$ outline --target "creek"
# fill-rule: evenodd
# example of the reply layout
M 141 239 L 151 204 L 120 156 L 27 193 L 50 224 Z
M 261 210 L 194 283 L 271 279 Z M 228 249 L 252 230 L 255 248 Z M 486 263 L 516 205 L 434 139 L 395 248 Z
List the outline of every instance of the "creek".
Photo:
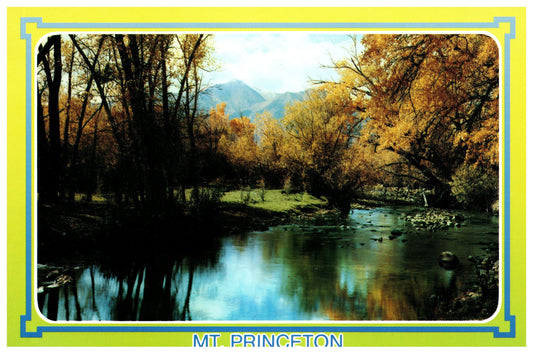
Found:
M 38 295 L 41 314 L 53 320 L 142 321 L 231 321 L 388 320 L 434 320 L 435 300 L 453 298 L 475 281 L 476 271 L 468 256 L 484 256 L 488 245 L 498 244 L 498 217 L 464 211 L 464 225 L 434 232 L 414 229 L 403 217 L 416 209 L 407 207 L 382 207 L 370 209 L 354 209 L 342 224 L 274 226 L 265 231 L 233 235 L 203 243 L 201 248 L 183 252 L 164 252 L 144 258 L 123 257 L 94 259 L 90 264 L 81 264 L 72 270 L 73 282 Z M 456 270 L 446 270 L 438 265 L 439 253 L 450 250 L 458 257 L 460 264 Z

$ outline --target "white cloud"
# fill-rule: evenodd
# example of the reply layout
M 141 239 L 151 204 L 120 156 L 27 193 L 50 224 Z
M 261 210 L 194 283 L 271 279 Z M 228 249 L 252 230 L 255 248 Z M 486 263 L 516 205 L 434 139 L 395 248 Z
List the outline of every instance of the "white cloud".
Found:
M 346 56 L 351 40 L 348 35 L 340 34 L 319 34 L 303 32 L 286 32 L 284 33 L 231 33 L 225 34 L 219 33 L 214 36 L 216 56 L 221 66 L 221 70 L 209 76 L 213 84 L 239 79 L 252 86 L 278 92 L 289 91 L 300 91 L 310 86 L 309 79 L 330 79 L 335 78 L 335 71 L 321 68 L 321 65 L 331 65 L 330 53 L 333 58 L 339 59 Z

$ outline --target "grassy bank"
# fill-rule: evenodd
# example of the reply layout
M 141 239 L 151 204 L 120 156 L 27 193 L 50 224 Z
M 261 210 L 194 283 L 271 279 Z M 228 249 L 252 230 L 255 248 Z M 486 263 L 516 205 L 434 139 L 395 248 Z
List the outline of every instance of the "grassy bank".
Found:
M 301 210 L 302 208 L 314 206 L 324 206 L 327 202 L 306 193 L 285 194 L 280 190 L 251 189 L 253 190 L 237 190 L 226 192 L 221 199 L 222 203 L 239 204 L 243 204 L 253 208 L 261 209 L 279 213 L 289 213 L 295 211 Z
M 312 220 L 318 217 L 334 215 L 334 212 L 327 209 L 327 202 L 306 193 L 285 194 L 280 190 L 270 190 L 254 189 L 252 190 L 239 190 L 229 191 L 224 194 L 221 199 L 219 214 L 217 218 L 219 233 L 223 234 L 230 233 L 237 233 L 256 230 L 264 230 L 269 227 L 281 224 L 294 223 L 299 223 Z

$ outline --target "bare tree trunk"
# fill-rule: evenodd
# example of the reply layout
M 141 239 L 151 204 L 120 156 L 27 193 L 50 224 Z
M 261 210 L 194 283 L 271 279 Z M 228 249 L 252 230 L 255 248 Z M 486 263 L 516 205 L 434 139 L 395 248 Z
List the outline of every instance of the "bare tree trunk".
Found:
M 49 136 L 50 144 L 46 162 L 47 169 L 43 171 L 49 176 L 45 179 L 46 186 L 45 191 L 41 197 L 46 200 L 57 200 L 61 189 L 60 181 L 63 170 L 61 160 L 60 125 L 59 94 L 61 83 L 62 66 L 61 57 L 61 39 L 60 35 L 55 35 L 50 37 L 44 47 L 40 46 L 38 57 L 38 63 L 43 63 L 43 67 L 46 75 L 48 86 L 48 107 L 49 129 Z M 47 56 L 52 46 L 53 48 L 53 74 Z M 42 117 L 43 122 L 45 117 Z
M 65 119 L 63 131 L 63 149 L 62 156 L 64 164 L 68 163 L 70 159 L 69 157 L 70 145 L 69 141 L 70 127 L 70 117 L 72 93 L 72 75 L 74 60 L 74 51 L 72 49 L 70 58 L 68 64 L 67 73 L 68 77 L 67 92 L 67 101 L 65 111 Z M 70 173 L 65 172 L 65 189 L 68 193 L 71 189 L 71 180 Z
M 91 150 L 90 160 L 89 167 L 89 176 L 90 182 L 86 192 L 86 201 L 91 203 L 93 194 L 95 193 L 98 182 L 97 172 L 96 167 L 96 158 L 97 144 L 98 124 L 99 114 L 100 108 L 95 118 L 93 134 L 93 140 Z
M 84 128 L 89 122 L 101 109 L 102 105 L 92 115 L 88 120 L 84 122 L 85 115 L 89 104 L 89 100 L 90 96 L 89 93 L 92 87 L 93 83 L 96 64 L 98 63 L 98 57 L 104 41 L 104 37 L 101 37 L 98 46 L 93 62 L 90 67 L 90 74 L 86 85 L 84 101 L 83 101 L 81 110 L 78 116 L 78 122 L 75 140 L 72 150 L 72 156 L 69 167 L 68 177 L 73 180 L 76 175 L 77 167 L 78 163 L 79 147 Z M 75 192 L 76 186 L 74 182 L 70 182 L 70 187 L 68 195 L 69 200 L 73 200 Z
M 38 89 L 38 98 L 37 102 L 38 106 L 37 111 L 37 122 L 38 128 L 37 132 L 38 140 L 38 170 L 39 174 L 38 187 L 39 199 L 45 201 L 49 200 L 50 183 L 49 182 L 51 176 L 49 172 L 50 168 L 48 162 L 48 144 L 46 134 L 46 127 L 44 117 L 42 102 L 42 94 Z

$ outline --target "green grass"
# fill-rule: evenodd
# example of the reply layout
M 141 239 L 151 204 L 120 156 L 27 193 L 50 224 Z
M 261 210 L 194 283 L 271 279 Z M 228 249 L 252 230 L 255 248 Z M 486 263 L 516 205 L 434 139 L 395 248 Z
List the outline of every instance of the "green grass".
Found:
M 284 194 L 279 190 L 266 190 L 256 189 L 246 190 L 241 190 L 229 191 L 224 194 L 221 200 L 221 202 L 246 204 L 252 207 L 260 208 L 277 212 L 288 212 L 288 211 L 310 205 L 321 205 L 327 202 L 305 193 L 297 194 Z
M 244 204 L 255 208 L 259 208 L 276 212 L 285 212 L 311 205 L 323 205 L 327 201 L 315 197 L 306 193 L 284 194 L 281 189 L 273 189 L 263 190 L 258 188 L 256 189 L 246 189 L 229 191 L 224 193 L 221 199 L 223 203 Z M 102 203 L 107 201 L 105 195 L 95 194 L 91 197 L 94 203 Z M 74 196 L 76 201 L 82 201 L 85 195 L 78 193 Z M 190 200 L 190 196 L 192 189 L 186 189 L 186 200 Z

